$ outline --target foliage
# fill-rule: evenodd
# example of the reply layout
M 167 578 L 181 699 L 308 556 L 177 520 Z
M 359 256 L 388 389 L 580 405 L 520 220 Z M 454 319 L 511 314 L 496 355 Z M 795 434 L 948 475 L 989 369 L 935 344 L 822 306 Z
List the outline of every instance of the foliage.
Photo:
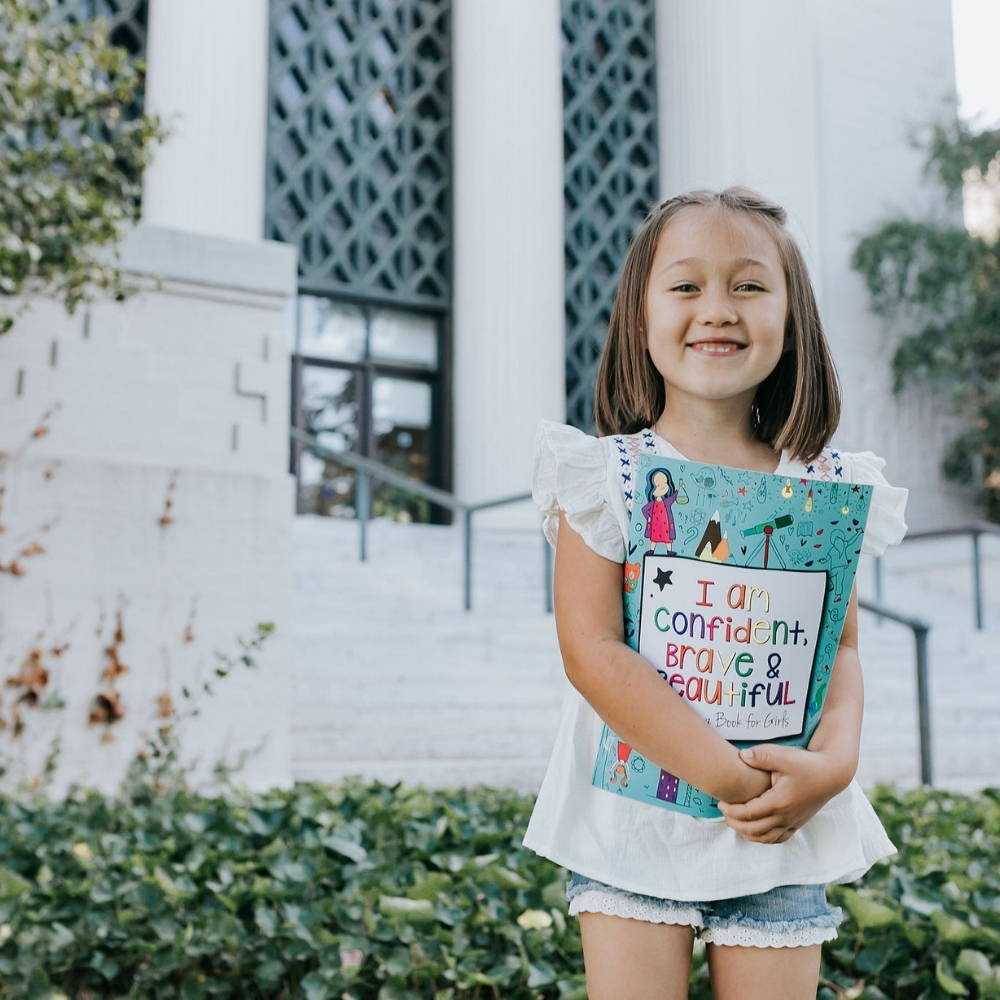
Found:
M 841 938 L 824 946 L 824 977 L 829 983 L 818 992 L 820 1000 L 849 996 L 870 999 L 926 1000 L 951 996 L 1000 997 L 1000 874 L 996 864 L 1000 851 L 1000 788 L 990 788 L 972 796 L 921 787 L 901 794 L 886 785 L 877 785 L 869 797 L 900 855 L 876 865 L 858 886 L 830 887 L 830 899 L 843 906 L 851 919 L 841 927 Z M 834 983 L 846 992 L 835 992 Z
M 52 295 L 62 300 L 71 315 L 81 302 L 93 301 L 93 289 L 101 289 L 122 300 L 135 290 L 124 282 L 119 269 L 100 258 L 99 248 L 121 241 L 125 223 L 138 221 L 142 171 L 150 160 L 152 143 L 168 136 L 157 117 L 129 114 L 142 85 L 143 63 L 134 60 L 125 49 L 108 45 L 108 24 L 102 18 L 73 25 L 61 16 L 51 0 L 8 0 L 0 5 L 0 222 L 0 296 L 14 296 L 26 292 Z M 16 316 L 0 310 L 0 335 L 11 328 Z
M 995 232 L 971 233 L 963 226 L 936 219 L 891 218 L 863 237 L 854 250 L 850 263 L 864 278 L 875 314 L 890 321 L 903 332 L 893 357 L 894 392 L 913 382 L 942 389 L 951 410 L 962 419 L 965 428 L 950 446 L 941 470 L 948 479 L 976 487 L 976 499 L 989 519 L 1000 522 L 1000 243 Z M 914 136 L 914 143 L 926 149 L 925 175 L 934 177 L 944 188 L 946 208 L 959 212 L 965 182 L 987 196 L 994 212 L 1000 212 L 1000 129 L 975 130 L 959 118 L 947 124 L 934 123 L 925 137 Z
M 565 915 L 565 872 L 520 846 L 532 799 L 514 792 L 480 787 L 446 791 L 351 778 L 334 785 L 298 783 L 290 789 L 209 799 L 172 785 L 155 797 L 109 799 L 75 789 L 63 804 L 0 800 L 0 974 L 5 996 L 307 997 L 380 998 L 586 998 L 578 923 Z M 838 939 L 825 945 L 819 997 L 922 1000 L 952 996 L 1000 997 L 1000 788 L 968 796 L 923 788 L 903 793 L 879 785 L 870 796 L 901 855 L 875 866 L 859 884 L 829 887 L 829 897 L 849 914 Z M 695 948 L 691 998 L 708 1000 L 710 993 L 704 947 Z

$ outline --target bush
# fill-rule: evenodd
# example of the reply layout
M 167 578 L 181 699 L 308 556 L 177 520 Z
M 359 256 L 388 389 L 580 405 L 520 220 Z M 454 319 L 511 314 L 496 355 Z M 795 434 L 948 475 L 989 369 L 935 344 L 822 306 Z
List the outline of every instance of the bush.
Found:
M 73 24 L 54 0 L 19 0 L 0 4 L 0 93 L 3 97 L 0 130 L 0 335 L 8 331 L 27 303 L 10 315 L 5 298 L 28 294 L 60 298 L 70 314 L 101 291 L 123 300 L 136 290 L 101 250 L 109 247 L 115 260 L 127 224 L 139 221 L 142 172 L 151 160 L 153 144 L 162 142 L 170 133 L 158 117 L 133 112 L 142 91 L 144 64 L 110 43 L 108 23 L 100 18 Z
M 307 997 L 383 998 L 534 997 L 586 998 L 577 920 L 565 916 L 565 872 L 519 846 L 533 798 L 485 787 L 443 791 L 351 779 L 334 786 L 300 783 L 287 790 L 209 798 L 175 788 L 112 799 L 75 789 L 64 802 L 0 800 L 0 973 L 4 996 Z M 850 914 L 836 941 L 825 944 L 820 996 L 873 998 L 992 997 L 1000 995 L 1000 892 L 996 862 L 1000 845 L 1000 788 L 969 796 L 925 789 L 902 793 L 878 785 L 871 798 L 902 855 L 877 865 L 858 886 L 831 886 L 830 897 Z M 704 948 L 696 949 L 691 997 L 710 997 Z

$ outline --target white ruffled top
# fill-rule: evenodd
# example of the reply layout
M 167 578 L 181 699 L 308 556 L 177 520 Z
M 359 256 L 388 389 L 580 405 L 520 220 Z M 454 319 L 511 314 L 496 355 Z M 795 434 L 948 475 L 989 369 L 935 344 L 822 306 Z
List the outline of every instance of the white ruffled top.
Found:
M 580 874 L 634 892 L 685 901 L 710 900 L 763 892 L 778 885 L 851 882 L 896 850 L 856 779 L 828 802 L 784 844 L 759 844 L 744 839 L 720 818 L 700 818 L 615 795 L 592 786 L 591 777 L 603 721 L 579 692 L 568 683 L 553 751 L 522 842 L 526 848 Z M 630 520 L 619 480 L 620 454 L 614 436 L 592 437 L 569 425 L 542 420 L 536 434 L 532 496 L 543 514 L 543 534 L 555 548 L 560 509 L 566 512 L 567 521 L 595 552 L 614 562 L 624 562 Z M 887 546 L 901 541 L 906 531 L 904 512 L 909 490 L 889 484 L 882 473 L 886 461 L 870 451 L 849 453 L 827 448 L 824 454 L 837 479 L 874 486 L 861 553 L 881 556 Z M 784 453 L 774 474 L 821 477 L 809 467 Z M 642 431 L 659 455 L 684 458 L 671 444 L 648 429 Z

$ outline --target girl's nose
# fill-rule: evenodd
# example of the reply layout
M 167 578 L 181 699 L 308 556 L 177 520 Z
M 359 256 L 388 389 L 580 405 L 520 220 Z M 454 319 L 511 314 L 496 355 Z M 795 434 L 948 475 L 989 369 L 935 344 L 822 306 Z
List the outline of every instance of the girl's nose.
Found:
M 707 291 L 700 302 L 699 321 L 705 325 L 712 326 L 726 325 L 735 323 L 738 317 L 731 301 L 725 292 L 713 291 Z
M 721 301 L 716 304 L 706 304 L 699 312 L 698 320 L 702 325 L 711 327 L 732 325 L 736 323 L 738 318 L 734 310 L 727 304 Z

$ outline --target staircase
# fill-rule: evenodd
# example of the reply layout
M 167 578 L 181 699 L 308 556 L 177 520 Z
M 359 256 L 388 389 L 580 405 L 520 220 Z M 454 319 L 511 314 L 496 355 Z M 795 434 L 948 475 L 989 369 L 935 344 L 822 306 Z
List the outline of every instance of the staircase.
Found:
M 555 736 L 561 702 L 569 688 L 560 661 L 552 614 L 545 614 L 541 533 L 476 529 L 473 553 L 473 611 L 462 611 L 461 531 L 456 527 L 402 524 L 381 519 L 369 523 L 367 563 L 359 563 L 357 523 L 302 514 L 294 524 L 295 592 L 293 602 L 293 774 L 298 779 L 332 781 L 347 775 L 441 786 L 478 783 L 536 791 Z M 971 573 L 968 540 L 925 541 L 891 549 L 885 560 L 883 602 L 889 606 L 930 620 L 930 684 L 934 784 L 966 791 L 1000 783 L 1000 662 L 1000 539 L 982 539 L 986 629 L 977 633 L 973 626 Z M 920 781 L 913 634 L 906 628 L 862 612 L 860 626 L 866 701 L 859 780 L 865 788 L 882 779 L 910 786 Z M 860 592 L 874 598 L 873 565 L 865 560 L 860 571 Z
M 967 791 L 1000 784 L 1000 539 L 984 536 L 981 541 L 983 571 L 984 629 L 978 632 L 974 626 L 971 542 L 968 538 L 915 541 L 890 549 L 885 559 L 883 604 L 929 620 L 932 625 L 929 646 L 929 694 L 934 785 Z M 887 621 L 879 625 L 873 615 L 861 614 L 861 659 L 865 678 L 866 702 L 859 781 L 866 787 L 880 779 L 911 786 L 919 781 L 916 687 L 912 633 Z M 872 568 L 861 567 L 861 592 L 874 596 Z

